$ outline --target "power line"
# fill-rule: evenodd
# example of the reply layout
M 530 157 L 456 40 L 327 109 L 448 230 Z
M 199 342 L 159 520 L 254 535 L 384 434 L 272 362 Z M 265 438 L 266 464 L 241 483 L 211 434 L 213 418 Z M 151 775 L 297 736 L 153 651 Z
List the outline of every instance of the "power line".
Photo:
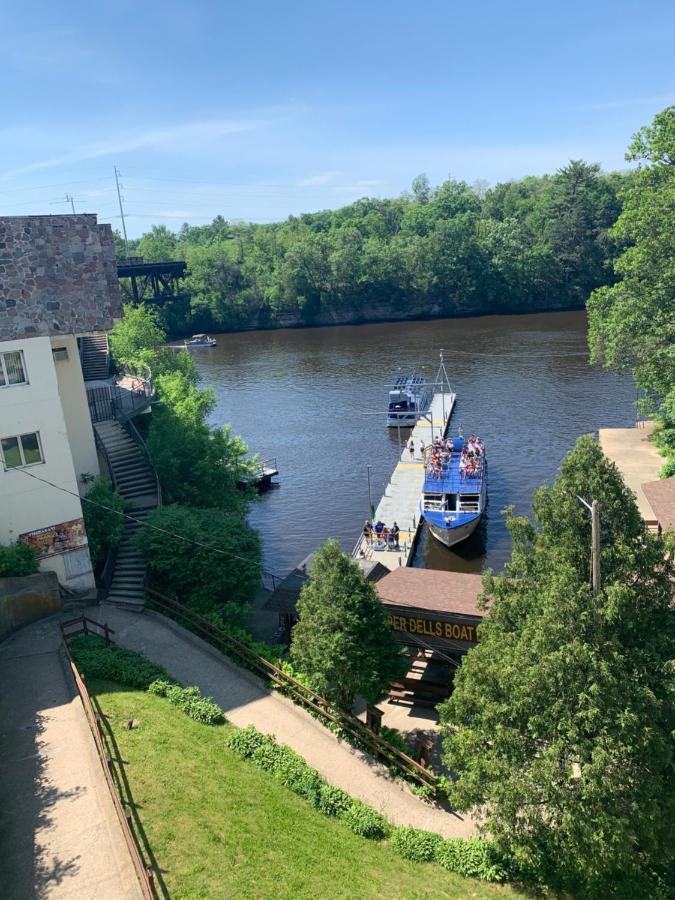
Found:
M 169 536 L 186 543 L 206 549 L 245 563 L 249 565 L 256 565 L 251 560 L 228 551 L 222 549 L 170 531 L 151 524 L 132 515 L 125 513 L 81 495 L 65 487 L 38 476 L 21 467 L 16 467 L 13 471 L 18 471 L 45 484 L 70 495 L 82 501 L 114 513 L 141 526 Z M 274 575 L 268 572 L 264 574 Z M 281 576 L 273 576 L 277 579 Z

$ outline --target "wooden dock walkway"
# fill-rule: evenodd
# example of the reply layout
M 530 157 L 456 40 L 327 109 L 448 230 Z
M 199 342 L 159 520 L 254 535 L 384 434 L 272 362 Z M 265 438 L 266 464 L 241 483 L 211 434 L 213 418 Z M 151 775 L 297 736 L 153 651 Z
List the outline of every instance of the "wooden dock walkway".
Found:
M 379 562 L 390 570 L 411 564 L 418 531 L 420 525 L 418 507 L 420 496 L 424 481 L 424 464 L 420 455 L 420 447 L 422 440 L 427 448 L 431 445 L 434 437 L 446 434 L 456 398 L 455 393 L 435 393 L 431 405 L 429 418 L 420 418 L 415 425 L 376 510 L 373 525 L 380 519 L 390 528 L 396 521 L 400 529 L 400 549 L 396 551 L 384 549 L 380 550 L 368 545 L 364 537 L 360 536 L 352 554 L 353 558 L 363 558 Z M 411 458 L 407 445 L 411 436 L 415 446 L 415 458 Z

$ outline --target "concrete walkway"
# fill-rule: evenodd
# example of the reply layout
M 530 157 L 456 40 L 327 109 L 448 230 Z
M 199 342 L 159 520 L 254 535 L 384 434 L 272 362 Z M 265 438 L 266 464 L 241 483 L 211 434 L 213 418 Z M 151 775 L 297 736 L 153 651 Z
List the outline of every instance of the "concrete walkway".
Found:
M 330 731 L 293 703 L 275 692 L 269 692 L 255 676 L 233 664 L 208 644 L 169 620 L 153 612 L 141 615 L 105 605 L 88 610 L 87 615 L 101 622 L 106 622 L 115 630 L 114 641 L 126 647 L 141 652 L 186 685 L 196 685 L 222 707 L 229 721 L 241 728 L 253 723 L 261 732 L 274 734 L 280 742 L 287 744 L 300 754 L 330 782 L 372 806 L 397 825 L 409 825 L 435 831 L 445 836 L 470 836 L 475 830 L 471 819 L 424 802 L 387 776 L 386 769 L 344 742 L 339 742 Z
M 5 900 L 31 900 L 35 898 L 68 898 L 72 900 L 122 900 L 143 898 L 81 704 L 59 654 L 60 638 L 57 617 L 28 626 L 0 644 L 0 895 Z
M 648 421 L 635 428 L 604 428 L 599 430 L 599 443 L 605 455 L 617 465 L 628 487 L 635 493 L 639 512 L 647 525 L 656 525 L 657 519 L 642 486 L 645 483 L 658 479 L 660 470 L 665 460 L 653 442 L 653 435 L 657 422 Z

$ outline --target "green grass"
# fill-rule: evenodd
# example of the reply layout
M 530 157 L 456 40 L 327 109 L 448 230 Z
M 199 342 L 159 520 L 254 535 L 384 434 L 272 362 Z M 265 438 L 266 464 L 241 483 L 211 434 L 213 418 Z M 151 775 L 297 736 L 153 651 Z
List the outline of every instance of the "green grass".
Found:
M 227 750 L 223 742 L 229 726 L 206 726 L 186 718 L 163 698 L 92 679 L 89 684 L 113 732 L 146 840 L 171 898 L 409 898 L 516 896 L 513 889 L 461 878 L 433 864 L 410 863 L 398 857 L 389 846 L 358 837 L 337 821 L 325 817 L 266 774 Z M 129 731 L 122 726 L 131 719 L 138 719 L 140 726 Z

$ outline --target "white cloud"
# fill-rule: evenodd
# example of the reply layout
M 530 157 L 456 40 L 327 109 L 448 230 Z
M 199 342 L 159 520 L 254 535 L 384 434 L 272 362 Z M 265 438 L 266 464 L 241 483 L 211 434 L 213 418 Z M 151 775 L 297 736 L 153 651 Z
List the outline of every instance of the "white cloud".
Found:
M 155 147 L 169 147 L 174 150 L 181 144 L 189 148 L 202 145 L 217 138 L 252 130 L 261 124 L 253 121 L 215 120 L 191 122 L 169 128 L 151 130 L 123 138 L 82 145 L 69 153 L 37 161 L 4 173 L 6 178 L 108 156 L 117 156 L 140 149 Z
M 336 176 L 340 174 L 338 171 L 328 171 L 301 179 L 297 182 L 297 186 L 302 187 L 306 187 L 323 186 L 329 184 Z

